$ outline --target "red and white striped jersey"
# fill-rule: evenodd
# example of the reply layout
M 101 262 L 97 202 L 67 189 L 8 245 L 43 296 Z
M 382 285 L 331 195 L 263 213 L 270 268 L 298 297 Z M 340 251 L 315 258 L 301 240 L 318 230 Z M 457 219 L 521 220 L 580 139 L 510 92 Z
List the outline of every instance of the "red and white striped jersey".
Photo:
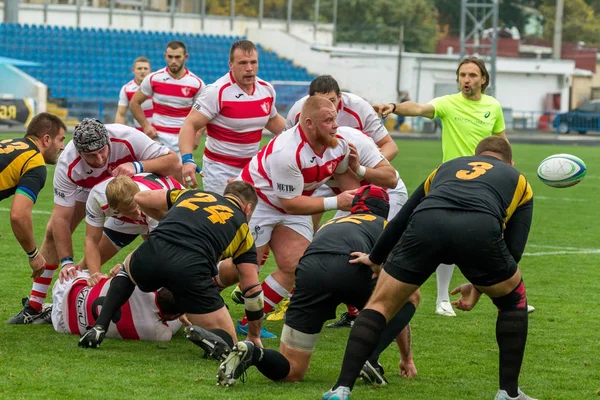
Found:
M 82 158 L 77 151 L 72 141 L 66 145 L 58 160 L 55 171 L 53 183 L 54 189 L 54 200 L 55 204 L 66 207 L 71 207 L 75 205 L 77 195 L 87 191 L 111 175 L 112 170 L 123 163 L 153 159 L 167 154 L 170 150 L 134 128 L 119 124 L 107 124 L 106 127 L 110 142 L 110 149 L 108 161 L 103 168 L 91 168 Z
M 153 119 L 152 124 L 158 133 L 173 134 L 177 135 L 194 102 L 204 88 L 204 82 L 198 77 L 186 69 L 185 75 L 179 79 L 175 79 L 170 73 L 167 67 L 166 67 L 145 77 L 140 86 L 141 92 L 147 96 L 152 96 L 153 108 Z
M 115 210 L 109 207 L 106 195 L 106 186 L 115 178 L 111 177 L 101 182 L 93 187 L 88 197 L 86 204 L 86 222 L 92 226 L 97 227 L 103 227 L 106 218 L 112 217 L 121 221 L 141 225 L 148 225 L 147 218 L 151 219 L 142 213 L 142 220 L 134 220 L 120 214 L 118 210 Z M 183 189 L 182 185 L 172 177 L 165 177 L 149 173 L 136 174 L 132 179 L 137 184 L 141 191 L 169 189 Z
M 194 104 L 194 109 L 206 116 L 210 121 L 206 127 L 207 137 L 205 144 L 204 156 L 214 161 L 222 163 L 238 168 L 243 168 L 258 151 L 262 136 L 262 132 L 269 120 L 277 115 L 275 104 L 276 96 L 275 91 L 271 84 L 258 78 L 255 81 L 253 93 L 249 95 L 240 88 L 234 80 L 233 76 L 230 72 L 207 87 L 199 98 Z
M 169 341 L 182 325 L 178 320 L 162 323 L 160 315 L 160 310 L 156 301 L 156 293 L 144 293 L 136 287 L 130 298 L 115 315 L 106 334 L 107 338 L 152 341 Z M 87 326 L 94 326 L 97 319 L 113 278 L 101 280 L 95 287 L 88 287 L 86 279 L 76 279 L 70 288 L 65 292 L 62 304 L 64 321 L 70 333 L 78 335 L 85 333 Z
M 251 161 L 243 170 L 240 176 L 242 180 L 250 183 L 255 186 L 258 196 L 268 204 L 281 212 L 285 213 L 278 198 L 291 199 L 302 195 L 311 196 L 315 190 L 330 179 L 334 173 L 344 173 L 348 168 L 348 161 L 349 147 L 345 139 L 338 135 L 338 145 L 334 148 L 327 147 L 322 154 L 317 154 L 312 148 L 301 128 L 299 124 L 293 128 L 285 131 L 271 140 Z
M 129 107 L 129 103 L 140 86 L 136 83 L 135 79 L 129 82 L 122 87 L 120 91 L 119 96 L 118 106 Z M 147 120 L 152 123 L 153 110 L 152 97 L 150 97 L 142 103 L 141 107 Z M 134 121 L 134 125 L 138 130 L 142 131 L 141 125 L 139 123 L 135 118 Z
M 389 134 L 382 122 L 380 118 L 369 103 L 360 97 L 351 93 L 342 92 L 341 99 L 338 106 L 337 122 L 339 126 L 348 126 L 360 130 L 373 139 L 375 144 Z M 294 104 L 289 111 L 286 120 L 286 130 L 293 126 L 298 122 L 301 110 L 306 100 L 309 96 L 305 96 Z
M 356 129 L 350 127 L 340 126 L 337 131 L 338 135 L 342 136 L 347 142 L 355 146 L 358 154 L 359 164 L 368 168 L 373 168 L 381 162 L 387 160 L 381 153 L 371 138 L 364 133 Z M 330 187 L 335 194 L 339 194 L 341 192 L 333 176 L 326 184 Z M 363 180 L 360 185 L 365 185 L 369 182 Z

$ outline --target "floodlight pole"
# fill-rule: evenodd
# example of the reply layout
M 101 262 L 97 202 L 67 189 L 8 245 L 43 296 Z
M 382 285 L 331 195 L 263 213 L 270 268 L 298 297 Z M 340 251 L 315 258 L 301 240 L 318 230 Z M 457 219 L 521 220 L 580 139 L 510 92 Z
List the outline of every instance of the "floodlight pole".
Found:
M 495 95 L 496 87 L 496 76 L 498 24 L 499 0 L 482 0 L 469 2 L 469 0 L 461 0 L 460 39 L 460 57 L 461 59 L 472 52 L 476 52 L 481 55 L 490 57 L 489 63 L 490 77 L 489 86 L 487 90 L 488 94 Z M 490 40 L 490 44 L 481 44 L 479 38 L 485 29 L 485 23 L 491 16 L 492 20 L 492 31 Z M 467 35 L 467 19 L 473 23 L 472 28 Z M 483 10 L 481 18 L 475 18 L 479 15 L 478 10 Z M 474 43 L 469 43 L 470 38 L 474 38 Z

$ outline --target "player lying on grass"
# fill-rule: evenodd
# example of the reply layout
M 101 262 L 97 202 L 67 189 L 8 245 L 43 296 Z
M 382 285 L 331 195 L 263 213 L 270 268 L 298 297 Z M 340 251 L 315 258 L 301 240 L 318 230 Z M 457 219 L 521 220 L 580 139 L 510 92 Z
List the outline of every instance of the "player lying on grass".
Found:
M 146 293 L 135 288 L 131 296 L 113 316 L 111 325 L 106 332 L 107 338 L 151 341 L 169 341 L 176 332 L 181 328 L 182 323 L 176 319 L 181 316 L 174 299 L 173 294 L 167 289 L 161 287 L 158 291 Z M 109 278 L 105 276 L 99 279 L 94 287 L 90 287 L 88 283 L 90 276 L 87 272 L 77 271 L 77 277 L 63 282 L 57 281 L 53 287 L 52 296 L 52 323 L 56 332 L 80 335 L 86 332 L 87 327 L 94 325 L 104 304 L 107 294 L 116 278 Z
M 518 382 L 527 336 L 528 320 L 526 290 L 518 266 L 526 244 L 531 224 L 533 209 L 533 192 L 525 177 L 512 166 L 512 150 L 507 141 L 500 137 L 490 136 L 479 143 L 473 156 L 456 158 L 441 165 L 419 186 L 399 213 L 388 225 L 369 254 L 358 254 L 355 262 L 368 265 L 377 270 L 385 263 L 374 292 L 367 305 L 358 316 L 351 331 L 339 378 L 333 388 L 324 395 L 324 399 L 346 400 L 365 362 L 379 344 L 388 324 L 407 300 L 431 275 L 440 263 L 455 263 L 471 283 L 460 287 L 461 298 L 455 304 L 459 309 L 470 310 L 478 301 L 482 292 L 487 294 L 498 309 L 496 328 L 496 338 L 499 349 L 499 389 L 494 400 L 533 400 L 519 389 Z
M 389 210 L 389 196 L 381 187 L 370 185 L 359 188 L 353 200 L 351 215 L 332 219 L 319 230 L 304 254 L 297 269 L 295 293 L 290 302 L 281 336 L 280 351 L 260 348 L 249 341 L 238 342 L 221 364 L 218 374 L 218 385 L 231 386 L 253 364 L 261 373 L 272 380 L 299 381 L 304 378 L 319 334 L 326 320 L 334 318 L 338 304 L 347 303 L 362 308 L 371 294 L 376 281 L 370 268 L 359 264 L 350 264 L 351 252 L 371 249 L 384 228 Z M 411 298 L 389 323 L 377 347 L 363 365 L 361 376 L 371 384 L 380 385 L 388 384 L 378 360 L 379 356 L 399 334 L 412 318 L 419 301 L 418 291 Z M 410 335 L 405 335 L 398 342 L 402 355 L 400 366 L 401 375 L 412 378 L 417 372 L 413 362 L 410 347 Z M 221 348 L 225 347 L 221 339 L 198 327 L 190 327 L 186 329 L 189 339 L 206 349 L 210 343 L 221 343 Z
M 151 172 L 166 176 L 181 170 L 181 164 L 176 155 L 163 146 L 141 134 L 136 129 L 117 124 L 105 125 L 96 119 L 84 119 L 75 128 L 72 141 L 68 143 L 59 158 L 54 174 L 54 205 L 40 251 L 46 263 L 33 273 L 34 280 L 30 297 L 23 302 L 23 307 L 19 313 L 8 320 L 8 324 L 26 324 L 31 323 L 41 316 L 42 305 L 49 289 L 54 272 L 59 268 L 69 268 L 75 265 L 73 257 L 72 234 L 85 215 L 85 206 L 90 190 L 98 183 L 111 176 L 125 175 L 130 176 L 142 172 Z
M 155 174 L 144 173 L 130 177 L 123 175 L 107 179 L 94 186 L 89 195 L 86 204 L 86 226 L 84 258 L 78 265 L 71 266 L 61 270 L 59 277 L 60 281 L 76 277 L 77 270 L 88 269 L 90 276 L 88 281 L 91 286 L 98 282 L 101 276 L 100 270 L 102 265 L 120 251 L 124 247 L 131 243 L 140 235 L 146 238 L 150 229 L 156 226 L 157 221 L 145 215 L 134 200 L 134 196 L 141 191 L 171 189 L 182 189 L 181 184 L 171 177 L 162 177 Z
M 242 286 L 249 323 L 249 340 L 262 347 L 259 336 L 264 309 L 262 292 L 258 278 L 255 244 L 247 224 L 257 204 L 256 190 L 248 183 L 237 181 L 227 185 L 223 196 L 197 190 L 161 190 L 139 192 L 134 199 L 145 214 L 159 221 L 158 225 L 144 242 L 126 258 L 122 268 L 115 277 L 105 300 L 100 314 L 93 327 L 83 334 L 79 341 L 79 346 L 95 348 L 99 346 L 117 312 L 132 294 L 136 286 L 143 292 L 152 292 L 164 286 L 173 293 L 177 310 L 186 314 L 190 322 L 226 339 L 231 347 L 236 340 L 233 323 L 221 296 L 212 278 L 216 273 L 216 264 L 221 259 L 231 257 L 237 268 Z

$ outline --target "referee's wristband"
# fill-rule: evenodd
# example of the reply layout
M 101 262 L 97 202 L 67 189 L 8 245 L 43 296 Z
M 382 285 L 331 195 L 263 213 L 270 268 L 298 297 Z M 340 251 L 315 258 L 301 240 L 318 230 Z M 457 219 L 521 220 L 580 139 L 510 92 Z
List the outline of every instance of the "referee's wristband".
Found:
M 395 113 L 396 109 L 396 103 L 388 103 L 393 106 L 393 108 L 391 112 L 391 113 Z
M 142 173 L 144 172 L 144 168 L 142 163 L 138 161 L 133 161 L 132 163 L 135 169 L 135 173 L 137 174 Z
M 60 260 L 60 266 L 61 270 L 65 266 L 69 264 L 74 264 L 74 261 L 72 257 L 66 257 Z
M 39 251 L 37 247 L 32 251 L 30 252 L 26 252 L 27 255 L 29 259 L 34 259 L 39 253 Z
M 190 153 L 185 153 L 187 154 L 183 154 L 181 159 L 183 164 L 190 163 L 194 164 L 196 167 L 196 171 L 197 173 L 201 173 L 201 169 L 197 164 L 194 159 L 192 154 Z

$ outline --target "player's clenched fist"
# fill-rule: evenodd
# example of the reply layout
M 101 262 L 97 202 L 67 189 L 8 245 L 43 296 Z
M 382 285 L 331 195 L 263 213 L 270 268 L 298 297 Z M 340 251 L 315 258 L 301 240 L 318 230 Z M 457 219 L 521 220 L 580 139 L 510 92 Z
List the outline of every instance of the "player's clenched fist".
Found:
M 393 112 L 394 108 L 394 104 L 375 104 L 374 106 L 373 104 L 373 108 L 377 113 L 377 114 L 383 117 L 384 118 L 386 117 Z
M 344 211 L 349 211 L 352 207 L 352 203 L 356 190 L 354 189 L 352 190 L 348 190 L 343 192 L 336 196 L 337 197 L 337 201 L 338 209 Z

